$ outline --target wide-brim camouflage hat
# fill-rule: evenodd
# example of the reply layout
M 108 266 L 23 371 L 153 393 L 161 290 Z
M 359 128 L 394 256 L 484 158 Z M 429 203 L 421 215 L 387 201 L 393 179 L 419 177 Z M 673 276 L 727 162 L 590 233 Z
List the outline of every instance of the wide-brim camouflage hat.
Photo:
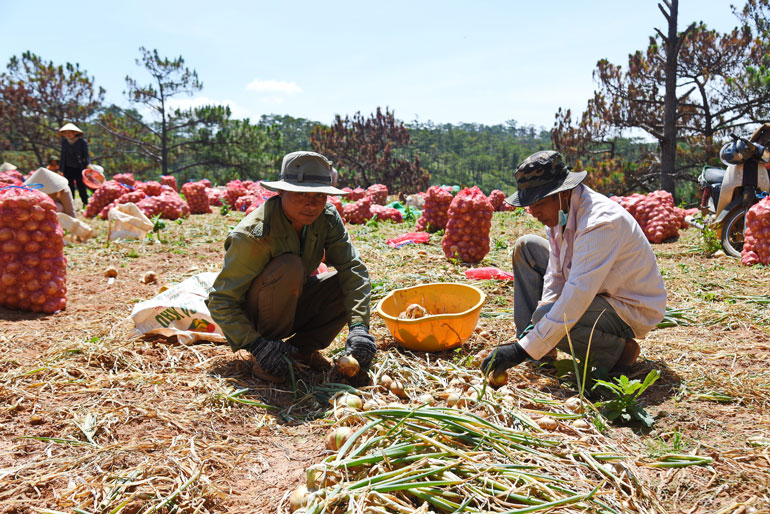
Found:
M 571 172 L 563 161 L 561 154 L 555 151 L 540 151 L 528 157 L 520 164 L 515 173 L 515 177 L 518 190 L 504 201 L 518 207 L 526 207 L 546 197 L 562 191 L 571 190 L 580 184 L 587 175 L 587 171 L 577 172 Z
M 333 186 L 332 175 L 332 163 L 324 156 L 315 152 L 297 151 L 286 155 L 283 159 L 281 170 L 280 180 L 274 181 L 261 182 L 261 185 L 270 190 L 275 191 L 306 192 L 336 195 L 344 195 L 348 193 Z

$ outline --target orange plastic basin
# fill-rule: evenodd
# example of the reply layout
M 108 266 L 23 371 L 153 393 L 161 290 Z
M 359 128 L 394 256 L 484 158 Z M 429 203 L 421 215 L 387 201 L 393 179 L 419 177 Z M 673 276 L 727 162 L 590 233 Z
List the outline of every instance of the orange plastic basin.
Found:
M 486 295 L 476 287 L 459 283 L 431 283 L 392 291 L 378 303 L 376 310 L 395 339 L 402 345 L 411 350 L 431 352 L 450 350 L 462 345 L 472 334 L 476 326 Z M 409 305 L 417 303 L 427 309 L 429 315 L 422 318 L 412 319 L 399 319 L 398 317 Z

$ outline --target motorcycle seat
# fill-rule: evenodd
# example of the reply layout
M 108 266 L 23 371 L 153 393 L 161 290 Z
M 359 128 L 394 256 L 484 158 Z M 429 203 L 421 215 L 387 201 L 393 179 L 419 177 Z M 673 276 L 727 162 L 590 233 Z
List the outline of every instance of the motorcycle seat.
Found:
M 725 169 L 714 167 L 709 167 L 704 170 L 703 173 L 704 178 L 708 184 L 721 184 L 723 180 L 726 173 Z

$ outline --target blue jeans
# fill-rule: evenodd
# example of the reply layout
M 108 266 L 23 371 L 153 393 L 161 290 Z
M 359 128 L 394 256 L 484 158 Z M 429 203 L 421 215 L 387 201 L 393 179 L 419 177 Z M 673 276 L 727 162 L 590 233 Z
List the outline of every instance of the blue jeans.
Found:
M 547 239 L 533 235 L 526 235 L 519 238 L 515 243 L 512 257 L 514 278 L 514 318 L 518 338 L 522 337 L 527 327 L 536 324 L 553 306 L 552 302 L 537 307 L 542 296 L 544 279 L 549 257 L 549 247 Z M 603 296 L 596 295 L 586 311 L 570 331 L 569 335 L 576 358 L 585 359 L 590 341 L 589 356 L 594 365 L 611 369 L 619 359 L 625 345 L 626 340 L 634 337 L 633 331 L 619 316 Z M 557 348 L 567 353 L 572 353 L 566 334 L 557 344 Z

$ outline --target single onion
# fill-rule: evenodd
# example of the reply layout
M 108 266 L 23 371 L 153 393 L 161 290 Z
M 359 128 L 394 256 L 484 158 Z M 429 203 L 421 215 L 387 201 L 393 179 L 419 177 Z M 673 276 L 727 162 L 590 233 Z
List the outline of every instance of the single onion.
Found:
M 354 394 L 348 393 L 344 393 L 336 398 L 334 403 L 335 407 L 346 407 L 357 410 L 361 409 L 363 405 L 362 399 L 358 396 Z
M 351 355 L 344 355 L 337 360 L 337 368 L 342 375 L 348 377 L 352 377 L 358 374 L 360 369 L 360 365 L 358 361 Z
M 353 432 L 351 428 L 346 426 L 341 426 L 332 429 L 325 437 L 325 445 L 327 449 L 335 451 L 339 450 L 351 436 Z
M 541 429 L 546 430 L 554 430 L 558 427 L 558 422 L 553 418 L 549 416 L 544 416 L 537 419 L 536 422 Z
M 508 377 L 507 370 L 500 371 L 494 371 L 488 375 L 487 380 L 490 386 L 496 388 L 501 387 L 508 383 Z
M 307 502 L 308 490 L 305 485 L 300 485 L 290 494 L 289 501 L 291 512 L 294 512 L 305 506 Z
M 399 380 L 393 380 L 390 386 L 390 390 L 393 394 L 399 398 L 404 399 L 408 398 L 403 383 Z

